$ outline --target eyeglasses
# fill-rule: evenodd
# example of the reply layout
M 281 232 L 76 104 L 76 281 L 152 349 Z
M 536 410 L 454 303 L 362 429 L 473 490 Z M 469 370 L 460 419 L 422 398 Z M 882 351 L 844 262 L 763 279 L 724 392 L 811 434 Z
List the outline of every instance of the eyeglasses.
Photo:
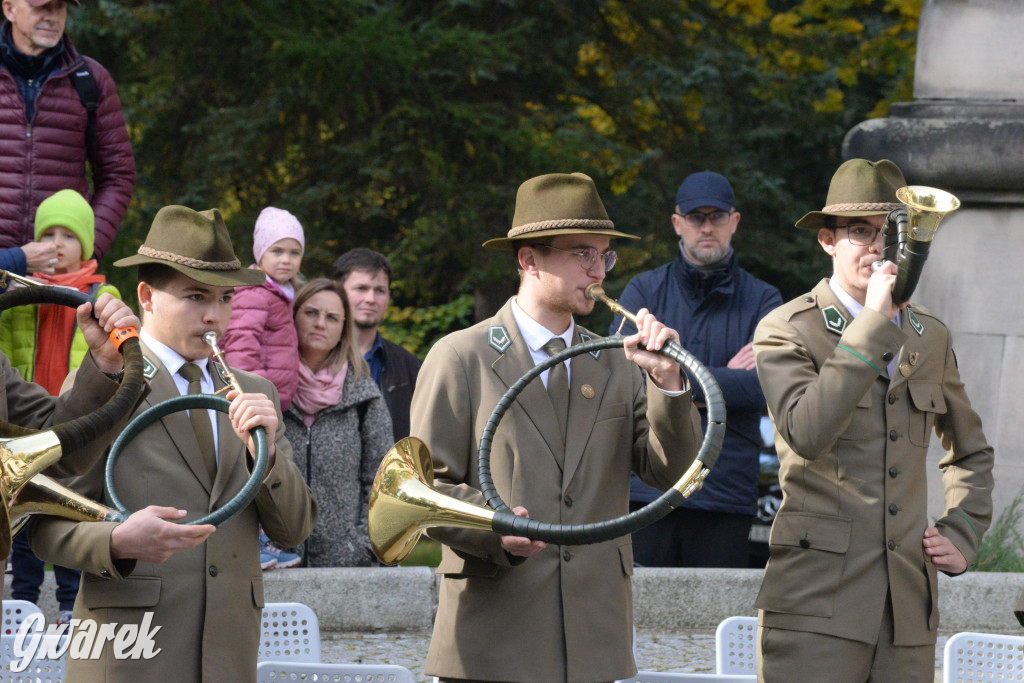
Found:
M 867 224 L 853 224 L 844 226 L 836 226 L 848 230 L 848 236 L 851 243 L 861 246 L 869 246 L 874 244 L 881 229 Z
M 734 212 L 732 211 L 717 211 L 705 213 L 705 212 L 694 211 L 684 214 L 678 212 L 674 215 L 682 216 L 687 226 L 694 228 L 700 228 L 707 219 L 714 226 L 719 227 L 726 224 L 726 223 Z
M 599 258 L 603 262 L 604 272 L 610 272 L 617 261 L 617 254 L 613 249 L 602 253 L 593 247 L 587 247 L 581 250 L 569 250 L 557 248 L 550 245 L 538 243 L 530 246 L 541 247 L 575 255 L 579 258 L 581 267 L 585 270 L 589 270 L 594 267 Z

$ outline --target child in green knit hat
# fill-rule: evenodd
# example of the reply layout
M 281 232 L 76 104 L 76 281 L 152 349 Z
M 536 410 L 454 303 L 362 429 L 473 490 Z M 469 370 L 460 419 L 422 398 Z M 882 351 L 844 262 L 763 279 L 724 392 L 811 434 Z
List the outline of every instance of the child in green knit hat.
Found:
M 56 305 L 14 307 L 4 312 L 0 326 L 0 348 L 26 379 L 35 381 L 57 396 L 68 373 L 80 365 L 88 349 L 83 335 L 77 328 L 74 308 Z M 44 284 L 72 287 L 95 296 L 105 291 L 120 299 L 120 294 L 116 288 L 106 283 L 105 277 L 96 273 L 98 262 L 92 258 L 94 242 L 94 216 L 92 208 L 82 195 L 71 189 L 58 191 L 39 205 L 35 219 L 35 241 L 54 242 L 57 256 L 50 263 L 55 273 L 51 275 L 39 271 L 31 276 Z M 11 558 L 13 598 L 37 603 L 43 578 L 44 563 L 34 556 L 22 533 L 14 538 Z M 56 595 L 60 610 L 59 621 L 69 621 L 79 585 L 79 571 L 55 566 Z

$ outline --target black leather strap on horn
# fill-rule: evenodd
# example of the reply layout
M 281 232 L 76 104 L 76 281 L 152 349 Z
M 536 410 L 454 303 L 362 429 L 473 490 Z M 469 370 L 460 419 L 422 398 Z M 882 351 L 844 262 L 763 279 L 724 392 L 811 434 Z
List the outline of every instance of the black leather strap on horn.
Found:
M 514 535 L 561 545 L 580 545 L 598 543 L 617 538 L 641 529 L 662 518 L 681 503 L 685 496 L 675 488 L 668 490 L 660 497 L 643 508 L 613 520 L 579 525 L 560 525 L 540 522 L 513 514 L 508 506 L 496 492 L 490 470 L 490 452 L 493 438 L 501 419 L 527 384 L 547 369 L 574 356 L 603 349 L 623 347 L 623 337 L 616 336 L 597 339 L 572 346 L 550 357 L 534 367 L 508 389 L 495 408 L 484 429 L 480 442 L 478 453 L 480 488 L 488 504 L 496 512 L 492 522 L 493 531 L 505 535 Z M 725 401 L 719 385 L 707 368 L 676 342 L 671 341 L 659 352 L 683 366 L 703 390 L 707 409 L 707 426 L 702 444 L 696 457 L 707 468 L 713 467 L 722 447 L 725 431 Z
M 118 421 L 131 413 L 138 402 L 144 389 L 142 348 L 137 338 L 124 340 L 120 348 L 124 364 L 124 376 L 119 387 L 111 399 L 92 413 L 53 427 L 52 430 L 59 440 L 64 455 L 78 450 L 110 430 Z M 63 287 L 40 286 L 11 289 L 0 295 L 0 311 L 22 305 L 49 304 L 63 305 L 76 308 L 84 303 L 95 303 L 95 297 Z M 0 432 L 11 435 L 23 435 L 40 431 L 13 425 L 0 421 Z

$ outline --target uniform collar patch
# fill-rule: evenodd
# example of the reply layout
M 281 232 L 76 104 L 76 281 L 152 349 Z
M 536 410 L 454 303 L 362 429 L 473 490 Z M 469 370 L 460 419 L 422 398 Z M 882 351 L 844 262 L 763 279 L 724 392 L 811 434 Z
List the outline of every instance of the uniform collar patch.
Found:
M 143 375 L 145 379 L 150 380 L 157 374 L 158 370 L 157 366 L 147 357 L 143 357 Z
M 579 334 L 580 341 L 585 343 L 590 341 L 594 338 L 591 335 L 581 332 Z M 589 353 L 595 360 L 599 360 L 599 358 L 601 351 L 599 348 L 598 350 L 589 352 Z
M 907 315 L 908 320 L 911 326 L 919 336 L 923 335 L 924 327 L 913 311 L 909 309 L 906 309 Z
M 827 329 L 832 332 L 839 334 L 843 333 L 848 322 L 841 312 L 833 305 L 831 305 L 821 310 L 825 323 Z
M 210 367 L 214 369 L 217 375 L 220 379 L 223 385 L 227 386 L 230 385 L 230 380 L 227 374 L 225 369 L 219 362 L 215 362 L 211 360 L 209 363 Z
M 493 325 L 488 328 L 488 344 L 500 353 L 504 353 L 508 349 L 512 342 L 511 338 L 505 326 L 501 325 Z

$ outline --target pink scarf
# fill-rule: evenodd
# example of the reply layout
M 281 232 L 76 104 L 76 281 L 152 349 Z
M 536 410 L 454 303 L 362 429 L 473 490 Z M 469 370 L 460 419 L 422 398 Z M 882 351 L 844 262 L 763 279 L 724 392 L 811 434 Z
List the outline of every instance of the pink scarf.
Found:
M 348 363 L 344 363 L 338 371 L 334 373 L 330 368 L 325 367 L 315 373 L 303 362 L 299 362 L 299 369 L 298 386 L 291 404 L 296 407 L 302 416 L 304 424 L 308 427 L 313 425 L 317 413 L 325 408 L 333 406 L 339 403 L 347 371 Z

